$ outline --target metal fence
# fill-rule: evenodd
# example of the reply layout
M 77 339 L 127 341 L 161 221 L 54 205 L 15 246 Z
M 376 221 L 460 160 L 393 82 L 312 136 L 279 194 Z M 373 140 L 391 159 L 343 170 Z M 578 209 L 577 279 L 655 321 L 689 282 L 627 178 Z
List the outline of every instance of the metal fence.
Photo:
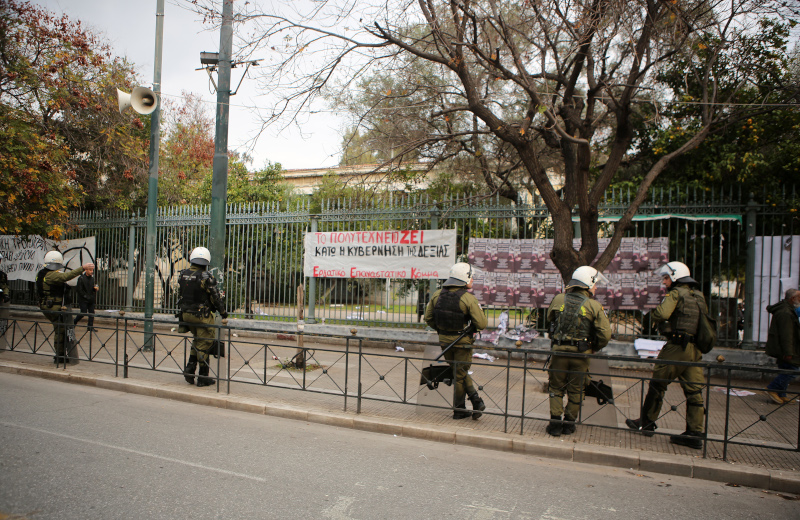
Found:
M 431 389 L 421 379 L 422 369 L 431 364 L 438 345 L 425 352 L 400 351 L 365 346 L 370 338 L 360 335 L 341 337 L 304 334 L 304 342 L 271 340 L 261 329 L 222 326 L 217 329 L 227 355 L 211 359 L 211 376 L 215 378 L 217 391 L 268 398 L 273 402 L 288 394 L 288 401 L 308 403 L 311 395 L 320 396 L 346 411 L 413 418 L 417 421 L 437 423 L 450 418 L 453 389 L 443 383 Z M 755 384 L 740 378 L 744 374 L 756 371 L 770 378 L 781 371 L 734 364 L 663 362 L 703 367 L 707 378 L 702 390 L 706 412 L 706 433 L 702 455 L 781 468 L 796 467 L 800 459 L 800 416 L 797 404 L 772 405 Z M 72 362 L 91 363 L 94 371 L 125 378 L 132 377 L 182 383 L 182 369 L 188 359 L 191 337 L 173 332 L 175 322 L 154 320 L 152 350 L 145 349 L 145 329 L 142 320 L 118 315 L 97 321 L 93 332 L 78 326 L 77 346 L 72 355 Z M 497 360 L 472 360 L 472 377 L 486 403 L 485 416 L 470 427 L 481 430 L 542 436 L 549 419 L 549 394 L 543 389 L 549 377 L 543 360 L 550 351 L 511 349 L 496 349 Z M 686 400 L 678 384 L 669 385 L 653 440 L 631 432 L 625 426 L 625 418 L 638 418 L 650 373 L 650 361 L 637 358 L 623 358 L 627 363 L 638 363 L 641 370 L 619 370 L 593 373 L 594 379 L 605 379 L 613 390 L 613 401 L 604 404 L 587 397 L 579 419 L 582 441 L 661 451 L 667 436 L 684 431 Z M 0 335 L 0 349 L 6 361 L 12 355 L 42 356 L 48 364 L 53 353 L 53 326 L 36 312 L 20 309 L 14 312 L 4 333 Z M 303 366 L 295 362 L 298 348 L 302 351 Z M 798 397 L 797 389 L 789 390 L 788 397 Z M 71 324 L 74 313 L 67 316 Z M 589 356 L 607 360 L 606 356 Z
M 421 320 L 422 305 L 432 289 L 428 281 L 306 278 L 303 273 L 303 236 L 310 231 L 392 230 L 405 229 L 457 229 L 457 253 L 465 259 L 472 237 L 516 239 L 553 238 L 552 222 L 545 206 L 537 198 L 530 204 L 510 205 L 497 198 L 454 197 L 439 202 L 424 196 L 388 195 L 365 202 L 343 199 L 315 202 L 311 199 L 297 199 L 287 203 L 230 205 L 227 209 L 226 264 L 220 276 L 232 314 L 266 320 L 295 321 L 297 285 L 304 285 L 308 320 L 340 324 L 365 324 L 388 327 L 425 327 Z M 798 269 L 797 252 L 790 253 L 789 264 L 777 265 L 756 248 L 757 237 L 778 237 L 779 242 L 798 233 L 798 197 L 794 188 L 780 194 L 764 193 L 754 197 L 730 187 L 726 190 L 654 189 L 638 213 L 628 237 L 668 237 L 670 259 L 685 262 L 701 285 L 720 324 L 719 345 L 732 347 L 764 341 L 767 321 L 754 311 L 781 299 L 784 287 L 764 280 L 783 280 L 797 285 Z M 78 212 L 73 217 L 80 230 L 66 238 L 96 237 L 98 294 L 97 309 L 144 310 L 144 283 L 145 217 L 103 212 Z M 161 207 L 157 215 L 155 313 L 173 313 L 177 304 L 177 274 L 188 265 L 188 254 L 194 247 L 208 244 L 210 206 Z M 614 336 L 622 340 L 657 336 L 642 311 L 627 310 L 610 312 Z M 611 190 L 600 206 L 601 233 L 609 237 L 621 213 L 631 204 L 632 192 Z M 510 328 L 524 323 L 544 331 L 543 313 L 531 308 L 487 308 L 490 326 L 495 326 L 502 311 L 508 311 Z M 33 284 L 14 282 L 15 303 L 34 303 Z

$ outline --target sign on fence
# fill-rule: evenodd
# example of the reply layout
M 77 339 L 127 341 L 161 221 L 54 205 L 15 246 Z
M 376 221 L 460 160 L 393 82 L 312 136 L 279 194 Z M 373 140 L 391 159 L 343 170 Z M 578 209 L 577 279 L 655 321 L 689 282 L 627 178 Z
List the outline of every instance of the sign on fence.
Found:
M 800 236 L 796 235 L 792 236 L 755 236 L 755 258 L 759 260 L 754 277 L 753 340 L 766 343 L 769 330 L 770 313 L 765 310 L 767 306 L 778 302 L 784 299 L 786 289 L 797 288 L 800 283 L 800 260 Z
M 75 269 L 88 262 L 95 262 L 96 254 L 95 237 L 91 237 L 71 240 L 55 241 L 36 235 L 25 236 L 7 235 L 0 235 L 0 254 L 3 258 L 2 269 L 8 276 L 8 280 L 20 280 L 35 282 L 37 272 L 43 267 L 45 253 L 57 248 L 64 255 L 64 265 L 69 269 Z M 69 285 L 74 285 L 77 280 L 72 280 Z
M 547 307 L 557 293 L 562 291 L 563 281 L 560 273 L 552 261 L 549 254 L 553 246 L 553 239 L 505 239 L 471 238 L 469 244 L 468 261 L 478 268 L 472 291 L 483 305 L 539 308 Z M 624 238 L 614 258 L 603 274 L 610 280 L 606 286 L 597 286 L 596 299 L 608 310 L 632 310 L 653 309 L 659 305 L 666 291 L 661 284 L 661 276 L 653 274 L 655 270 L 668 261 L 668 237 L 653 238 Z M 599 239 L 599 255 L 606 247 L 610 239 Z M 580 239 L 575 239 L 573 247 L 580 249 Z
M 328 278 L 380 278 L 403 279 L 443 279 L 448 277 L 449 271 L 456 261 L 456 229 L 444 230 L 355 231 L 335 232 L 312 232 L 305 235 L 304 273 L 307 277 Z

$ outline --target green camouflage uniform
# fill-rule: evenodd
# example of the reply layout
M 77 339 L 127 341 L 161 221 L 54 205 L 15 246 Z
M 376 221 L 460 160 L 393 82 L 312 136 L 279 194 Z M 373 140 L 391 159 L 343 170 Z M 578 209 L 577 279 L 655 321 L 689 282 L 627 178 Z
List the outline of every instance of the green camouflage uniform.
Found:
M 11 292 L 10 288 L 8 284 L 8 279 L 7 275 L 4 271 L 0 270 L 0 290 L 2 290 L 2 295 L 0 295 L 0 304 L 9 302 L 11 298 Z
M 191 355 L 203 363 L 207 363 L 209 352 L 213 345 L 216 335 L 215 328 L 207 326 L 215 324 L 214 311 L 218 311 L 223 318 L 227 317 L 223 301 L 217 286 L 217 281 L 205 268 L 192 264 L 190 268 L 181 272 L 182 277 L 188 270 L 193 273 L 202 272 L 199 277 L 200 295 L 199 301 L 193 301 L 187 305 L 186 300 L 191 287 L 182 288 L 181 299 L 181 321 L 184 322 L 193 336 Z
M 663 301 L 651 314 L 653 325 L 661 324 L 660 330 L 667 338 L 667 342 L 658 355 L 657 360 L 696 362 L 701 360 L 702 354 L 696 347 L 693 340 L 698 328 L 700 313 L 707 310 L 705 299 L 700 291 L 682 283 L 676 283 L 669 291 Z M 658 419 L 668 385 L 677 379 L 680 383 L 687 401 L 686 420 L 687 430 L 700 433 L 704 432 L 704 403 L 702 392 L 705 382 L 702 368 L 694 366 L 665 365 L 656 363 L 653 374 L 642 409 L 641 416 L 642 424 L 653 423 Z M 680 334 L 685 334 L 691 337 L 689 341 L 681 341 Z
M 607 345 L 611 336 L 609 321 L 600 303 L 593 299 L 588 289 L 574 287 L 567 289 L 567 293 L 560 293 L 555 296 L 548 309 L 547 318 L 549 322 L 556 322 L 565 309 L 567 301 L 567 294 L 586 298 L 581 304 L 579 311 L 580 320 L 576 330 L 569 331 L 560 339 L 556 339 L 551 335 L 553 353 L 549 367 L 549 397 L 551 417 L 564 415 L 564 421 L 574 421 L 578 418 L 583 399 L 586 373 L 589 369 L 590 359 L 585 357 L 559 356 L 556 352 L 568 352 L 577 353 L 581 351 L 581 346 L 572 343 L 586 342 L 588 347 L 587 354 L 598 351 Z M 568 401 L 564 410 L 563 400 L 566 391 Z
M 54 270 L 46 273 L 42 281 L 42 287 L 44 295 L 39 304 L 40 308 L 44 315 L 54 326 L 54 344 L 55 354 L 57 358 L 65 356 L 65 343 L 66 329 L 65 320 L 69 320 L 70 324 L 72 324 L 70 317 L 63 314 L 61 309 L 64 304 L 63 300 L 63 296 L 57 297 L 53 293 L 59 292 L 58 289 L 64 290 L 64 286 L 66 282 L 75 278 L 84 272 L 83 266 L 68 272 L 62 272 Z
M 445 352 L 444 357 L 450 365 L 454 367 L 455 372 L 454 393 L 454 407 L 463 408 L 467 395 L 474 395 L 476 391 L 473 381 L 469 373 L 473 351 L 472 346 L 474 339 L 472 334 L 467 334 L 452 348 Z M 483 330 L 488 325 L 488 321 L 478 301 L 472 293 L 464 292 L 459 301 L 459 307 L 468 320 L 472 321 L 473 331 Z M 427 325 L 438 331 L 434 318 L 434 308 L 442 291 L 457 291 L 465 288 L 448 286 L 436 291 L 426 308 L 424 318 Z M 457 338 L 459 334 L 451 331 L 444 331 L 438 335 L 440 346 L 444 348 Z

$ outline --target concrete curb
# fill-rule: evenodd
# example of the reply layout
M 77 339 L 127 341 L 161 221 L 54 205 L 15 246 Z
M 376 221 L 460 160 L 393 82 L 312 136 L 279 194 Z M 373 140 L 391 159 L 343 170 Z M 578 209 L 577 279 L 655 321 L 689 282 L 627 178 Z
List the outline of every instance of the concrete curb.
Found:
M 173 400 L 249 413 L 292 419 L 333 426 L 493 450 L 512 452 L 530 456 L 680 476 L 788 493 L 800 494 L 800 472 L 766 469 L 749 466 L 740 466 L 720 461 L 691 457 L 630 450 L 546 439 L 527 438 L 512 434 L 494 433 L 483 433 L 461 426 L 424 425 L 397 420 L 354 415 L 342 412 L 310 411 L 284 405 L 266 403 L 255 399 L 207 392 L 193 388 L 180 389 L 170 384 L 139 381 L 87 374 L 75 374 L 63 369 L 38 367 L 0 360 L 0 372 L 39 378 Z

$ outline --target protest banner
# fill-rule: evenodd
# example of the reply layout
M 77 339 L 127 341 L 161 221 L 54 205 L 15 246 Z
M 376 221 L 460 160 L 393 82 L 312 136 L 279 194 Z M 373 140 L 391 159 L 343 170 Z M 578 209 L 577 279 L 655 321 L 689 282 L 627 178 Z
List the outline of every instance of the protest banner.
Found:
M 9 235 L 0 235 L 0 253 L 3 257 L 2 269 L 6 272 L 9 280 L 20 280 L 35 282 L 37 272 L 43 267 L 45 253 L 57 249 L 64 257 L 64 264 L 68 270 L 75 269 L 88 262 L 96 263 L 96 242 L 95 237 L 91 237 L 69 240 L 56 241 L 36 235 L 23 236 Z M 71 280 L 69 284 L 74 285 L 78 280 Z
M 456 261 L 455 245 L 456 241 L 456 230 L 390 230 L 379 231 L 314 232 L 305 234 L 304 274 L 309 277 L 326 278 L 380 278 L 403 279 L 446 279 L 450 269 Z

